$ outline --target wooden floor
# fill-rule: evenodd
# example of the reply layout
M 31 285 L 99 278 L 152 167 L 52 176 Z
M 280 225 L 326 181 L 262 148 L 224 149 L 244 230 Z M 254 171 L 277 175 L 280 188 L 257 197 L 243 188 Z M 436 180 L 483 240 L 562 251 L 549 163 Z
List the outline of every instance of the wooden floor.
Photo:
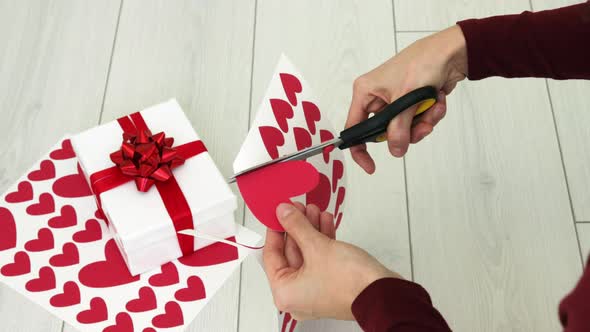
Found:
M 443 1 L 436 0 L 314 1 L 242 0 L 238 1 L 188 0 L 16 1 L 0 0 L 0 165 L 0 192 L 4 190 L 62 135 L 75 132 L 173 97 L 178 99 L 224 174 L 231 175 L 231 165 L 281 53 L 286 53 L 314 88 L 320 105 L 337 127 L 344 125 L 354 78 L 369 70 L 415 40 L 465 18 L 552 8 L 573 2 L 561 0 Z M 461 84 L 449 98 L 447 116 L 425 142 L 411 148 L 405 159 L 391 159 L 383 145 L 373 149 L 379 168 L 374 176 L 366 176 L 348 157 L 349 181 L 347 217 L 340 230 L 340 238 L 365 248 L 391 268 L 426 287 L 438 307 L 455 331 L 558 331 L 557 306 L 560 298 L 575 284 L 590 246 L 590 109 L 587 100 L 590 93 L 590 82 L 535 79 L 509 80 L 497 78 Z M 253 259 L 234 275 L 191 326 L 189 331 L 274 331 L 277 317 L 262 270 Z M 73 329 L 2 285 L 0 289 L 0 331 L 72 331 Z M 242 206 L 238 219 L 259 232 L 264 230 Z

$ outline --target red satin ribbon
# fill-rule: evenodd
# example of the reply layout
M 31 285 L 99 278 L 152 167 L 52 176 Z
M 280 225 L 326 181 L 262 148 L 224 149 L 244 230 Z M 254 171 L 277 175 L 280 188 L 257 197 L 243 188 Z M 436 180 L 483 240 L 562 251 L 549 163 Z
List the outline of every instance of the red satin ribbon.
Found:
M 193 219 L 191 211 L 187 201 L 178 183 L 173 174 L 165 181 L 155 181 L 155 185 L 161 197 L 167 211 L 172 220 L 176 232 L 186 229 L 194 229 Z M 130 181 L 134 181 L 135 177 L 123 174 L 119 166 L 114 166 L 94 173 L 90 177 L 90 183 L 93 191 L 97 198 L 99 207 L 101 206 L 100 195 L 105 192 Z M 140 113 L 136 112 L 128 116 L 117 119 L 118 123 L 126 135 L 134 135 L 140 132 L 149 131 L 148 127 Z M 207 151 L 202 141 L 198 140 L 174 147 L 178 156 L 184 159 L 188 159 L 201 153 Z M 181 236 L 181 234 L 176 233 L 179 245 L 184 256 L 194 252 L 194 238 L 190 236 Z

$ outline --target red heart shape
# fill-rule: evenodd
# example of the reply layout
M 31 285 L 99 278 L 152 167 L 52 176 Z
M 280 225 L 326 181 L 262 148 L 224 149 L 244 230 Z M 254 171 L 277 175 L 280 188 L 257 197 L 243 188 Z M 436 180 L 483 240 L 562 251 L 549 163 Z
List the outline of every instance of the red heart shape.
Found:
M 303 112 L 306 120 L 307 126 L 311 134 L 315 135 L 316 131 L 316 125 L 315 123 L 321 119 L 321 114 L 319 109 L 314 103 L 307 101 L 303 101 L 302 104 Z
M 150 327 L 146 328 L 141 332 L 156 332 L 156 330 Z
M 56 288 L 56 281 L 54 272 L 52 268 L 46 266 L 39 269 L 39 277 L 35 279 L 30 280 L 26 283 L 25 288 L 30 292 L 40 292 L 50 290 Z
M 157 303 L 155 294 L 153 290 L 149 287 L 142 287 L 139 291 L 139 298 L 131 300 L 126 304 L 126 309 L 130 312 L 143 312 L 155 309 L 157 308 Z
M 335 229 L 339 229 L 338 228 L 341 222 L 343 215 L 342 211 L 341 213 L 339 213 L 336 220 Z
M 28 206 L 26 210 L 27 214 L 32 215 L 42 215 L 52 213 L 55 211 L 55 204 L 52 195 L 48 193 L 42 193 L 39 198 L 39 202 Z
M 114 325 L 109 326 L 104 329 L 103 332 L 134 332 L 133 322 L 129 314 L 124 312 L 122 312 L 116 315 L 116 324 Z
M 154 275 L 149 278 L 149 284 L 156 287 L 160 287 L 167 286 L 175 284 L 179 282 L 179 277 L 177 269 L 173 262 L 169 262 L 161 266 L 161 273 Z
M 334 136 L 330 131 L 321 129 L 323 130 L 320 130 L 320 139 L 322 143 L 334 139 Z M 322 150 L 324 161 L 327 164 L 329 161 L 329 156 L 330 152 L 334 150 L 336 148 L 332 145 L 330 145 L 326 147 Z
M 175 297 L 178 301 L 187 302 L 195 301 L 206 297 L 206 293 L 204 285 L 201 279 L 197 276 L 192 276 L 187 279 L 187 287 L 179 290 L 175 292 Z
M 91 324 L 107 320 L 108 318 L 108 312 L 106 304 L 103 299 L 99 297 L 91 298 L 90 305 L 90 309 L 79 312 L 76 317 L 77 321 L 83 324 Z
M 79 253 L 77 248 L 74 243 L 68 242 L 63 245 L 62 249 L 63 253 L 52 256 L 49 261 L 50 264 L 55 267 L 62 267 L 74 265 L 79 263 Z
M 165 313 L 155 316 L 152 320 L 152 325 L 158 328 L 168 328 L 178 326 L 184 324 L 183 314 L 179 304 L 173 301 L 171 301 L 165 304 Z
M 30 182 L 26 181 L 23 181 L 18 184 L 18 190 L 7 194 L 5 198 L 6 202 L 11 203 L 18 203 L 28 201 L 33 199 L 33 188 Z
M 61 215 L 53 217 L 48 221 L 48 225 L 53 228 L 65 228 L 77 225 L 77 215 L 75 209 L 70 205 L 66 205 L 61 208 Z
M 302 92 L 302 87 L 301 83 L 298 78 L 293 75 L 285 73 L 280 73 L 279 76 L 284 90 L 287 97 L 289 101 L 293 106 L 297 106 L 297 98 L 296 94 Z
M 218 242 L 201 249 L 189 255 L 181 257 L 178 259 L 181 264 L 193 267 L 210 266 L 237 260 L 239 257 L 238 249 L 234 246 L 219 242 Z M 235 237 L 230 237 L 225 239 L 235 243 Z
M 7 250 L 16 247 L 17 236 L 17 232 L 16 225 L 14 218 L 10 210 L 9 210 L 0 206 L 0 251 Z
M 274 115 L 278 125 L 280 129 L 284 132 L 288 132 L 288 128 L 289 128 L 287 119 L 293 119 L 294 113 L 292 107 L 289 103 L 281 99 L 270 99 L 270 104 Z
M 27 253 L 23 251 L 20 251 L 14 254 L 14 263 L 9 263 L 5 265 L 0 269 L 0 273 L 5 276 L 17 276 L 26 274 L 31 271 L 30 261 L 29 257 Z
M 114 240 L 112 239 L 105 244 L 105 261 L 100 261 L 88 264 L 79 271 L 78 277 L 81 283 L 87 287 L 98 288 L 111 287 L 135 282 L 139 280 L 141 276 L 131 276 L 127 268 L 119 250 Z
M 41 181 L 50 179 L 54 178 L 56 174 L 55 167 L 52 161 L 48 160 L 43 160 L 40 165 L 40 169 L 33 171 L 28 174 L 28 179 L 32 181 Z
M 269 155 L 273 160 L 279 157 L 278 147 L 284 145 L 284 137 L 281 131 L 274 127 L 262 126 L 258 128 L 264 145 Z
M 48 250 L 54 248 L 54 238 L 52 233 L 50 229 L 46 228 L 42 228 L 38 230 L 38 235 L 37 239 L 32 239 L 25 243 L 25 249 L 30 252 L 38 252 Z
M 298 151 L 299 151 L 312 146 L 312 138 L 309 132 L 304 128 L 298 127 L 294 127 L 293 131 L 296 145 Z
M 320 173 L 319 176 L 319 182 L 317 186 L 311 191 L 306 194 L 306 205 L 312 204 L 316 205 L 322 212 L 326 210 L 330 202 L 331 193 L 330 184 L 330 180 L 324 174 Z
M 53 183 L 52 188 L 53 192 L 60 197 L 71 198 L 91 196 L 92 192 L 85 178 L 78 163 L 78 173 L 74 174 L 67 175 L 58 179 Z
M 338 181 L 343 177 L 344 169 L 343 163 L 339 160 L 334 160 L 333 163 L 332 185 L 332 191 L 335 192 L 337 187 L 338 187 Z
M 304 161 L 288 161 L 273 164 L 269 166 L 253 171 L 237 177 L 237 184 L 244 200 L 251 211 L 258 220 L 271 229 L 277 231 L 284 231 L 276 216 L 276 208 L 281 203 L 291 203 L 290 198 L 304 194 L 314 189 L 319 184 L 319 175 L 316 169 L 310 164 Z
M 345 188 L 343 187 L 339 187 L 338 190 L 336 201 L 336 203 L 334 215 L 338 216 L 339 209 L 344 200 L 345 194 Z
M 78 285 L 72 281 L 67 281 L 63 286 L 63 293 L 54 295 L 50 299 L 50 304 L 55 307 L 65 307 L 74 305 L 79 304 L 81 300 L 80 295 L 80 291 Z
M 75 153 L 71 144 L 71 140 L 67 139 L 63 141 L 62 140 L 61 149 L 53 150 L 50 154 L 50 158 L 57 160 L 69 159 L 75 157 Z
M 94 219 L 88 219 L 85 224 L 85 229 L 77 232 L 73 235 L 72 239 L 76 242 L 80 243 L 84 243 L 96 241 L 102 239 L 102 231 L 100 225 L 98 221 Z

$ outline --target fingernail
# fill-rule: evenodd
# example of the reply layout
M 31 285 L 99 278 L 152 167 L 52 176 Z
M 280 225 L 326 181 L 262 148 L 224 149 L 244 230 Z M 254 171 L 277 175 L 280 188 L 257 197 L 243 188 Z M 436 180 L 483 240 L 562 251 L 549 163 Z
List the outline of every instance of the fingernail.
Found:
M 283 219 L 281 218 L 285 218 L 295 211 L 296 208 L 293 205 L 285 203 L 281 203 L 277 208 L 276 211 L 277 217 Z
M 403 154 L 401 153 L 403 153 L 401 148 L 395 148 L 393 149 L 393 153 L 395 156 L 399 156 Z

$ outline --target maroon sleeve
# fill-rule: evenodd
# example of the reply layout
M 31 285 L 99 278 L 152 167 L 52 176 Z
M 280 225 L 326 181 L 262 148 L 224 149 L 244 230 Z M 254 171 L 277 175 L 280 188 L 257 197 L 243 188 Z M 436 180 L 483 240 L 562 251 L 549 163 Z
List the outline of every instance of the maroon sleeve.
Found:
M 558 79 L 590 79 L 590 2 L 585 2 L 577 5 L 533 13 L 528 11 L 515 15 L 498 16 L 481 19 L 471 19 L 458 22 L 466 39 L 468 62 L 468 79 L 477 80 L 492 76 L 513 77 L 544 77 Z
M 434 308 L 427 292 L 418 284 L 401 279 L 393 278 L 384 278 L 374 282 L 361 292 L 352 305 L 352 312 L 359 325 L 367 332 L 395 331 L 400 332 L 446 332 L 451 331 L 441 314 Z
M 559 307 L 559 317 L 565 332 L 585 332 L 590 331 L 590 256 L 586 265 L 585 272 L 572 292 L 563 299 Z

